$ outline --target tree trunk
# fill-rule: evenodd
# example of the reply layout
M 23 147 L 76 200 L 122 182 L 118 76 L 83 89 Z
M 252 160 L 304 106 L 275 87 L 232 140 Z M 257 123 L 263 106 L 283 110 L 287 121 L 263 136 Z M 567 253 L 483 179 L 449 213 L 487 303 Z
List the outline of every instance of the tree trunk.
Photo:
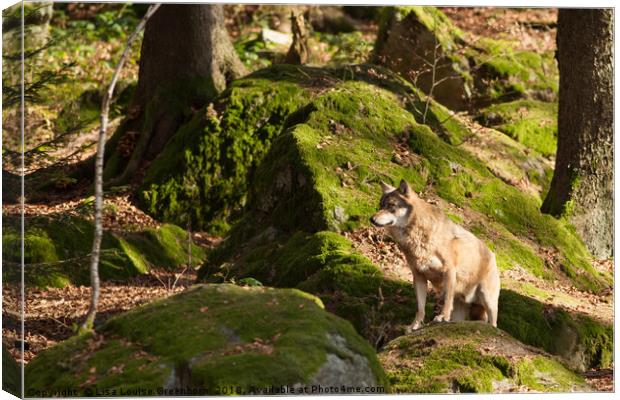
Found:
M 613 9 L 561 9 L 558 16 L 557 53 L 560 76 L 558 130 L 558 145 L 555 169 L 549 192 L 542 206 L 542 211 L 557 216 L 566 215 L 573 224 L 594 256 L 600 258 L 612 256 L 613 243 Z
M 123 145 L 125 150 L 122 155 L 117 152 L 112 157 L 118 158 L 106 168 L 106 178 L 116 177 L 109 184 L 119 184 L 131 178 L 144 161 L 153 159 L 179 127 L 191 117 L 192 109 L 197 110 L 226 88 L 228 82 L 245 74 L 245 69 L 235 51 L 225 28 L 222 5 L 181 5 L 171 4 L 162 6 L 146 25 L 141 51 L 138 85 L 130 110 L 130 114 L 122 127 L 122 135 L 111 142 L 111 146 Z

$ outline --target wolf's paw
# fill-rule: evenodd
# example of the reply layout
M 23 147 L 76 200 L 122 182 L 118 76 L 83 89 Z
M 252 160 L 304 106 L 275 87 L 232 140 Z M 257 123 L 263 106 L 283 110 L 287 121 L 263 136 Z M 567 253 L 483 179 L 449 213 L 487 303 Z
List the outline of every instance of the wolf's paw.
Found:
M 448 321 L 444 316 L 443 314 L 438 314 L 433 320 L 433 322 L 446 322 Z
M 422 322 L 415 321 L 414 323 L 406 327 L 405 332 L 407 334 L 409 334 L 416 330 L 417 330 L 422 327 Z

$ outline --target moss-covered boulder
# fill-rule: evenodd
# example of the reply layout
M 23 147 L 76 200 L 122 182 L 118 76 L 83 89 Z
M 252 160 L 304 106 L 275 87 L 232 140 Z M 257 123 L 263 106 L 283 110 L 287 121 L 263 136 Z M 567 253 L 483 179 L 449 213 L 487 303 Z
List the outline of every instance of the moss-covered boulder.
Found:
M 400 337 L 389 343 L 379 355 L 381 361 L 384 366 L 394 392 L 411 393 L 428 393 L 447 392 L 468 393 L 537 391 L 542 392 L 557 392 L 586 391 L 590 390 L 583 378 L 568 369 L 561 363 L 546 353 L 521 343 L 502 331 L 480 322 L 462 322 L 428 326 L 409 335 Z
M 379 32 L 375 45 L 373 57 L 374 61 L 396 71 L 413 82 L 426 93 L 430 93 L 441 103 L 453 110 L 464 109 L 472 96 L 473 82 L 466 59 L 456 53 L 464 43 L 462 32 L 452 24 L 447 16 L 435 7 L 426 6 L 412 7 L 404 6 L 402 7 L 384 7 L 380 20 Z
M 474 40 L 453 25 L 448 17 L 435 7 L 423 6 L 384 7 L 374 53 L 374 61 L 398 72 L 443 104 L 454 110 L 464 109 L 490 103 L 524 97 L 550 100 L 556 97 L 558 89 L 558 76 L 557 65 L 552 52 L 541 54 L 529 51 L 515 50 L 515 44 L 508 41 L 483 38 Z
M 234 231 L 231 236 L 239 243 L 270 227 L 280 232 L 332 230 L 336 231 L 349 230 L 369 224 L 368 219 L 376 210 L 380 195 L 379 180 L 397 183 L 401 178 L 409 181 L 417 191 L 429 187 L 448 202 L 474 210 L 489 220 L 482 228 L 487 230 L 494 224 L 499 225 L 498 234 L 506 242 L 520 238 L 534 241 L 541 246 L 557 250 L 557 269 L 549 272 L 563 274 L 583 288 L 594 289 L 608 286 L 612 278 L 599 273 L 591 266 L 589 253 L 570 225 L 540 212 L 540 200 L 494 175 L 485 164 L 471 152 L 442 140 L 429 125 L 420 124 L 400 93 L 362 80 L 338 82 L 331 89 L 313 97 L 310 103 L 291 115 L 287 129 L 278 136 L 253 175 L 245 214 L 235 230 L 246 232 L 243 236 Z M 530 243 L 521 243 L 525 248 L 535 252 Z
M 495 252 L 502 271 L 521 267 L 543 281 L 562 280 L 587 291 L 610 287 L 612 277 L 593 268 L 589 254 L 569 223 L 540 213 L 540 195 L 526 191 L 494 170 L 502 165 L 487 166 L 484 156 L 467 144 L 474 135 L 465 125 L 438 117 L 442 107 L 433 105 L 432 117 L 423 125 L 416 109 L 418 99 L 412 87 L 377 68 L 374 72 L 374 81 L 352 67 L 349 80 L 330 80 L 307 99 L 307 104 L 292 113 L 249 180 L 249 192 L 244 209 L 226 240 L 212 252 L 199 272 L 199 279 L 219 282 L 253 278 L 267 285 L 298 288 L 321 296 L 329 310 L 352 321 L 357 330 L 376 347 L 400 334 L 413 317 L 415 302 L 410 282 L 388 279 L 377 266 L 354 250 L 350 242 L 337 233 L 366 228 L 379 203 L 381 179 L 396 185 L 403 177 L 417 190 L 433 194 L 441 207 L 459 210 L 470 230 L 487 242 Z M 547 308 L 542 302 L 535 300 L 535 308 L 511 307 L 513 313 L 499 325 L 521 340 L 565 356 L 560 337 L 567 334 L 577 338 L 572 349 L 584 346 L 577 353 L 583 355 L 581 366 L 604 365 L 611 347 L 608 323 L 584 319 L 578 314 L 567 313 L 570 323 L 553 325 L 551 313 L 529 323 L 531 310 Z M 498 146 L 526 158 L 523 146 L 503 134 L 496 132 L 486 138 L 493 143 L 499 138 L 511 144 Z M 308 85 L 306 78 L 267 75 L 276 85 L 282 80 Z M 523 326 L 532 328 L 531 334 L 522 334 Z M 459 133 L 444 135 L 441 131 L 454 132 L 458 126 Z M 510 295 L 502 297 L 509 305 Z M 591 322 L 596 329 L 587 329 Z
M 373 350 L 355 331 L 349 323 L 323 310 L 320 300 L 301 291 L 292 289 L 251 288 L 232 285 L 198 285 L 180 294 L 148 304 L 111 319 L 96 333 L 74 337 L 40 354 L 27 365 L 25 380 L 27 393 L 75 388 L 74 396 L 91 394 L 94 387 L 109 390 L 102 395 L 184 395 L 304 393 L 319 393 L 320 387 L 330 393 L 355 392 L 369 387 L 379 391 L 388 389 L 384 373 Z
M 613 324 L 597 320 L 587 315 L 575 312 L 571 313 L 561 308 L 548 305 L 513 290 L 503 289 L 500 294 L 498 318 L 498 326 L 522 342 L 545 350 L 550 353 L 561 356 L 565 364 L 574 370 L 581 372 L 593 368 L 601 367 L 606 368 L 611 366 L 613 362 L 614 344 Z
M 464 134 L 464 129 L 452 119 L 446 117 L 449 112 L 434 102 L 426 109 L 416 90 L 390 71 L 372 65 L 360 65 L 337 68 L 318 68 L 288 65 L 274 65 L 236 81 L 211 104 L 198 112 L 190 122 L 180 128 L 161 153 L 151 164 L 137 194 L 140 208 L 160 220 L 185 225 L 189 218 L 193 227 L 221 233 L 227 231 L 230 223 L 237 220 L 248 201 L 249 182 L 258 182 L 263 179 L 254 177 L 277 138 L 290 127 L 303 121 L 314 105 L 311 100 L 318 94 L 335 87 L 341 82 L 349 82 L 348 90 L 354 90 L 356 81 L 385 88 L 399 94 L 412 110 L 416 108 L 415 117 L 434 125 L 446 140 L 457 143 Z M 373 93 L 365 93 L 365 109 L 342 109 L 342 113 L 373 113 Z M 387 133 L 391 128 L 381 121 L 381 115 L 377 114 L 373 120 L 382 125 L 381 130 Z M 276 147 L 287 154 L 289 146 L 284 142 Z M 341 125 L 333 121 L 331 129 L 335 133 Z M 353 103 L 341 104 L 346 107 L 358 105 Z M 451 129 L 446 129 L 438 121 L 442 121 Z M 278 168 L 272 163 L 271 168 Z
M 289 238 L 271 238 L 269 232 L 247 244 L 247 252 L 239 252 L 228 243 L 214 251 L 199 272 L 199 279 L 209 280 L 214 282 L 241 281 L 259 282 L 265 285 L 284 287 L 295 287 L 314 294 L 322 300 L 328 310 L 350 321 L 359 333 L 377 348 L 381 348 L 386 342 L 404 333 L 406 326 L 413 321 L 416 308 L 415 294 L 411 282 L 387 278 L 382 271 L 365 257 L 355 251 L 349 240 L 334 232 L 324 231 L 314 234 L 297 233 Z M 597 367 L 608 367 L 612 364 L 613 344 L 613 326 L 583 314 L 566 311 L 559 307 L 547 305 L 540 301 L 514 290 L 503 289 L 500 296 L 498 326 L 520 341 L 562 357 L 564 363 L 574 370 L 581 371 Z M 430 322 L 434 315 L 435 298 L 430 294 L 427 303 L 426 322 Z M 511 259 L 518 260 L 515 249 Z
M 70 283 L 77 284 L 88 284 L 90 256 L 94 231 L 93 223 L 82 218 L 64 214 L 53 214 L 25 219 L 24 248 L 25 276 L 26 284 L 39 287 L 63 287 Z M 117 233 L 104 232 L 102 242 L 100 264 L 100 277 L 105 280 L 123 279 L 148 272 L 151 265 L 170 269 L 188 263 L 188 240 L 186 231 L 174 225 L 166 224 L 156 229 L 152 228 L 137 232 Z M 20 270 L 21 262 L 21 239 L 19 218 L 12 216 L 4 216 L 2 245 L 3 257 L 3 279 L 9 282 L 19 282 L 21 278 Z M 194 263 L 198 264 L 205 258 L 205 250 L 192 244 L 192 258 Z
M 180 129 L 150 166 L 138 192 L 139 203 L 144 210 L 161 220 L 184 224 L 190 219 L 195 228 L 209 228 L 214 231 L 226 230 L 227 218 L 244 204 L 248 177 L 268 149 L 271 142 L 280 131 L 288 115 L 305 102 L 309 92 L 300 86 L 286 80 L 287 68 L 273 68 L 272 73 L 283 78 L 277 85 L 259 73 L 235 82 L 212 104 L 198 112 L 191 121 Z
M 413 320 L 416 308 L 414 291 L 410 282 L 398 281 L 384 277 L 380 269 L 354 250 L 351 241 L 334 232 L 323 231 L 313 234 L 298 232 L 291 237 L 271 238 L 269 232 L 256 238 L 250 243 L 246 243 L 247 251 L 240 253 L 231 240 L 213 251 L 199 272 L 199 279 L 215 282 L 240 281 L 251 278 L 265 285 L 284 287 L 295 287 L 317 295 L 323 302 L 328 310 L 350 321 L 356 329 L 372 344 L 379 347 L 388 340 L 402 334 L 406 326 Z M 433 300 L 429 298 L 428 311 L 432 315 Z
M 542 202 L 548 190 L 553 175 L 554 165 L 553 161 L 548 154 L 544 155 L 516 141 L 504 133 L 497 130 L 473 124 L 474 129 L 470 130 L 465 139 L 458 143 L 461 148 L 472 154 L 486 165 L 491 173 L 505 182 L 532 196 L 538 201 Z
M 2 390 L 12 394 L 17 397 L 21 397 L 21 369 L 9 351 L 8 351 L 3 342 L 2 347 Z
M 558 107 L 557 103 L 550 103 L 533 100 L 518 100 L 511 102 L 495 104 L 480 111 L 478 119 L 483 125 L 491 127 L 500 131 L 526 146 L 546 156 L 554 156 L 557 149 L 557 119 Z

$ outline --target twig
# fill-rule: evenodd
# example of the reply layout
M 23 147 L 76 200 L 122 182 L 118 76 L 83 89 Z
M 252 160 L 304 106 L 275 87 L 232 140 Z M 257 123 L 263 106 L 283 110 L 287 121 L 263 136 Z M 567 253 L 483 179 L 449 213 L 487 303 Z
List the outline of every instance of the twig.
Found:
M 157 274 L 151 273 L 152 277 L 153 276 L 160 282 L 164 289 L 168 290 L 168 286 L 166 284 Z
M 144 27 L 147 21 L 159 8 L 160 4 L 156 4 L 151 6 L 127 41 L 126 46 L 117 65 L 111 82 L 103 97 L 101 109 L 101 123 L 98 140 L 96 161 L 95 168 L 95 228 L 90 270 L 91 286 L 91 301 L 87 315 L 81 327 L 86 330 L 90 330 L 93 325 L 97 310 L 100 283 L 98 269 L 100 248 L 103 230 L 102 225 L 103 191 L 103 169 L 105 145 L 109 108 L 114 89 L 124 63 L 131 49 L 132 44 Z
M 437 52 L 438 48 L 440 45 L 437 41 L 437 34 L 436 30 L 437 26 L 436 16 L 434 16 L 434 27 L 435 31 L 433 36 L 435 44 L 433 51 L 432 77 L 431 80 L 432 84 L 427 97 L 423 116 L 422 121 L 423 124 L 426 124 L 426 119 L 430 105 L 431 100 L 435 86 L 437 85 L 436 81 L 437 61 L 438 63 Z
M 180 274 L 175 274 L 175 279 L 172 285 L 169 289 L 170 291 L 174 290 L 178 281 L 180 277 L 182 277 L 189 267 L 190 266 L 186 266 Z

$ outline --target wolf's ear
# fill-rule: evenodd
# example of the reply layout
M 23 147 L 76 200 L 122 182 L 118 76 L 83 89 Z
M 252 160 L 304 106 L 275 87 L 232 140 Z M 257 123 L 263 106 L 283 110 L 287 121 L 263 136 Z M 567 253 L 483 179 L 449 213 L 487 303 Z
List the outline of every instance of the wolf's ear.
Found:
M 382 181 L 381 180 L 380 184 L 382 191 L 385 194 L 395 191 L 397 189 L 392 186 Z
M 411 195 L 412 191 L 409 185 L 405 180 L 401 180 L 399 187 L 399 192 L 403 195 L 407 197 Z

